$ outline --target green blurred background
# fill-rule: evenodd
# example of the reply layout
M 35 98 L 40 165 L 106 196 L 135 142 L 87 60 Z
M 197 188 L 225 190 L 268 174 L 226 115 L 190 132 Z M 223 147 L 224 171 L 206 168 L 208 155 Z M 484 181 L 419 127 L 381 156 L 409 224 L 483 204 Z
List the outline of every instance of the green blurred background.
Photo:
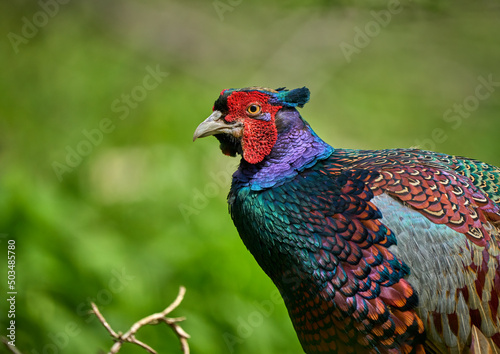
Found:
M 112 341 L 98 321 L 88 313 L 90 301 L 95 301 L 115 331 L 125 331 L 139 318 L 164 309 L 175 297 L 181 284 L 187 287 L 186 299 L 172 315 L 186 317 L 183 327 L 192 337 L 189 342 L 193 353 L 297 353 L 302 352 L 284 307 L 273 286 L 243 246 L 227 212 L 226 199 L 231 174 L 239 161 L 222 155 L 214 138 L 192 142 L 192 133 L 209 112 L 221 89 L 254 85 L 293 88 L 306 85 L 312 90 L 311 101 L 301 112 L 322 138 L 336 147 L 372 149 L 420 146 L 426 149 L 473 157 L 499 166 L 500 96 L 500 6 L 498 1 L 390 1 L 318 2 L 288 1 L 275 4 L 263 1 L 61 1 L 1 1 L 0 84 L 0 243 L 5 256 L 9 238 L 16 241 L 17 266 L 16 345 L 24 353 L 94 353 L 111 348 Z M 142 329 L 137 337 L 162 353 L 180 353 L 177 338 L 166 326 L 153 326 Z M 0 333 L 5 334 L 7 301 L 1 301 Z M 6 260 L 1 267 L 1 289 L 6 289 Z M 144 353 L 138 348 L 125 344 L 122 353 Z M 449 112 L 463 105 L 462 113 Z

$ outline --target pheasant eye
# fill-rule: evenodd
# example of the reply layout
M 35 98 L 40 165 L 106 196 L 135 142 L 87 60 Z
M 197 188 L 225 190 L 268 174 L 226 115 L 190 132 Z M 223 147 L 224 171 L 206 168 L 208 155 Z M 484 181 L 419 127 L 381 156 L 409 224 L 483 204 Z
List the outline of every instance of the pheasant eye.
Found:
M 261 106 L 256 104 L 252 104 L 247 107 L 247 112 L 250 116 L 254 116 L 258 115 L 261 111 Z

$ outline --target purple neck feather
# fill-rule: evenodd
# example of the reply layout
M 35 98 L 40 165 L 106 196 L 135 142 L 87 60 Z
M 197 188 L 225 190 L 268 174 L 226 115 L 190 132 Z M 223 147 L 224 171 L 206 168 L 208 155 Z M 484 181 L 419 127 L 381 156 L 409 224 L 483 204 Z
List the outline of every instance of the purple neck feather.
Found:
M 242 159 L 238 169 L 233 175 L 233 185 L 248 186 L 253 190 L 261 190 L 280 185 L 294 177 L 301 171 L 312 166 L 318 161 L 329 157 L 334 150 L 333 148 L 321 140 L 305 121 L 301 118 L 297 110 L 293 109 L 282 109 L 276 115 L 275 119 L 278 132 L 278 138 L 270 154 L 264 158 L 262 162 L 255 164 L 251 164 Z

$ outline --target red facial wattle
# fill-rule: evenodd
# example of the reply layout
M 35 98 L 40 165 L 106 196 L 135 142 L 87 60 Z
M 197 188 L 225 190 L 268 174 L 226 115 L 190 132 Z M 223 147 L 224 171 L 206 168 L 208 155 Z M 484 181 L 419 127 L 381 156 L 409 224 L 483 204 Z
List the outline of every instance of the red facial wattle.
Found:
M 241 91 L 235 92 L 228 97 L 227 104 L 229 111 L 225 118 L 228 123 L 237 120 L 242 120 L 244 125 L 243 135 L 241 143 L 242 144 L 243 158 L 248 162 L 254 164 L 262 161 L 271 151 L 276 142 L 278 133 L 275 124 L 275 114 L 283 107 L 279 105 L 273 105 L 269 103 L 269 96 L 261 92 L 255 91 Z M 251 104 L 256 104 L 260 106 L 262 115 L 253 117 L 248 113 L 247 109 Z M 264 117 L 266 119 L 258 119 Z

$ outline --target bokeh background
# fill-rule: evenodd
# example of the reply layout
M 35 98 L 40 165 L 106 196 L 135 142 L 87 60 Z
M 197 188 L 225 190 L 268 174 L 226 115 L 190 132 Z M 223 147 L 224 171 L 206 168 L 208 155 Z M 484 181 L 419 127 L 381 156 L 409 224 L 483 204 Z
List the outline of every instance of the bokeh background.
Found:
M 498 1 L 356 1 L 280 2 L 233 0 L 207 1 L 64 0 L 0 1 L 0 219 L 1 289 L 6 289 L 6 240 L 16 240 L 17 267 L 16 344 L 21 353 L 96 353 L 110 349 L 112 340 L 97 320 L 89 312 L 89 301 L 95 301 L 115 331 L 126 331 L 134 321 L 166 307 L 175 297 L 181 284 L 187 287 L 186 298 L 172 316 L 185 316 L 184 329 L 191 335 L 190 344 L 193 353 L 301 353 L 301 349 L 283 305 L 274 288 L 242 244 L 228 214 L 225 198 L 238 160 L 222 156 L 213 137 L 192 142 L 192 133 L 209 112 L 221 89 L 256 85 L 270 87 L 310 87 L 312 98 L 301 112 L 322 138 L 336 147 L 373 149 L 419 146 L 446 153 L 469 156 L 500 166 L 500 5 Z M 144 327 L 136 336 L 162 353 L 180 353 L 177 337 L 165 326 Z M 0 333 L 5 335 L 7 302 L 0 300 Z M 121 353 L 144 353 L 141 349 L 125 344 Z

